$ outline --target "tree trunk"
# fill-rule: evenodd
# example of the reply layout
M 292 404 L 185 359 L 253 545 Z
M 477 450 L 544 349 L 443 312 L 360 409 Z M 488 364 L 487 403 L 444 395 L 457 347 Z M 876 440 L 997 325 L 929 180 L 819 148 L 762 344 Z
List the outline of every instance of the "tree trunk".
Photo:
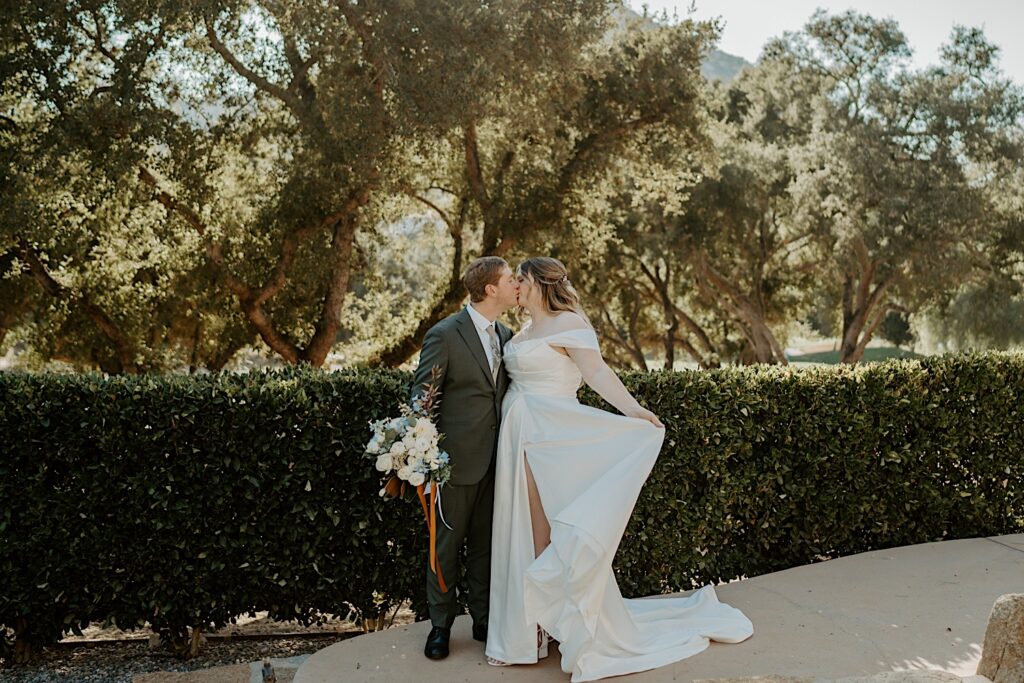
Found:
M 314 335 L 301 355 L 302 360 L 316 367 L 321 367 L 334 344 L 340 327 L 340 319 L 343 305 L 347 294 L 351 272 L 351 255 L 357 223 L 355 216 L 350 214 L 338 220 L 335 226 L 331 249 L 331 273 L 320 316 L 316 324 Z
M 858 273 L 849 269 L 844 277 L 842 300 L 843 325 L 840 349 L 840 363 L 853 364 L 860 362 L 868 344 L 883 321 L 892 304 L 886 300 L 891 278 L 884 278 L 871 290 L 871 279 L 877 272 L 877 262 L 867 261 L 862 264 L 857 282 Z
M 656 265 L 652 271 L 648 269 L 645 264 L 640 264 L 656 288 L 659 296 L 663 315 L 667 324 L 663 337 L 663 341 L 665 356 L 665 369 L 670 370 L 674 369 L 676 340 L 679 322 L 675 312 L 676 308 L 673 304 L 669 290 L 671 272 L 666 264 L 663 277 Z M 692 351 L 692 346 L 688 345 Z
M 699 251 L 695 251 L 692 261 L 699 276 L 695 278 L 698 287 L 714 301 L 719 301 L 739 324 L 757 363 L 776 364 L 788 364 L 784 351 L 765 321 L 764 312 L 721 273 L 716 270 L 708 261 L 706 255 Z
M 854 317 L 851 322 L 850 327 L 843 330 L 842 342 L 840 348 L 840 363 L 849 364 L 855 364 L 862 360 L 867 345 L 871 340 L 892 306 L 888 304 L 876 306 L 869 323 L 864 317 L 859 315 Z
M 630 347 L 633 352 L 634 359 L 641 370 L 647 371 L 648 369 L 645 357 L 642 350 L 643 346 L 638 333 L 638 324 L 639 316 L 642 307 L 638 297 L 633 303 L 633 308 L 628 327 Z
M 221 349 L 211 357 L 206 360 L 204 367 L 210 372 L 220 372 L 224 367 L 245 344 L 232 344 L 223 349 Z
M 198 352 L 202 338 L 202 321 L 201 316 L 197 315 L 196 325 L 195 323 L 194 333 L 190 341 L 190 350 L 189 373 L 190 375 L 194 374 L 198 368 Z
M 8 332 L 13 328 L 30 309 L 31 297 L 23 293 L 18 296 L 13 295 L 0 298 L 0 345 L 2 345 Z M 0 273 L 9 273 L 12 265 L 18 258 L 20 249 L 16 247 L 0 254 Z M 24 275 L 30 271 L 23 264 L 18 275 Z
M 202 630 L 200 626 L 194 625 L 192 628 L 188 651 L 188 658 L 193 658 L 199 655 L 202 642 Z

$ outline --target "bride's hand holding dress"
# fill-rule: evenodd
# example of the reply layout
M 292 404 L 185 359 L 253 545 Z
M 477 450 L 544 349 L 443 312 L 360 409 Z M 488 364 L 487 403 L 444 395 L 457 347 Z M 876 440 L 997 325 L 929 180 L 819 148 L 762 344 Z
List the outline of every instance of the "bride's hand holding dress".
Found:
M 563 349 L 577 366 L 584 382 L 600 395 L 603 399 L 620 411 L 625 416 L 647 420 L 657 427 L 664 428 L 664 424 L 654 413 L 644 407 L 630 394 L 614 371 L 608 366 L 599 350 L 579 347 L 570 347 Z M 559 318 L 568 318 L 569 323 L 562 331 L 581 330 L 592 330 L 579 315 L 572 313 L 562 313 Z

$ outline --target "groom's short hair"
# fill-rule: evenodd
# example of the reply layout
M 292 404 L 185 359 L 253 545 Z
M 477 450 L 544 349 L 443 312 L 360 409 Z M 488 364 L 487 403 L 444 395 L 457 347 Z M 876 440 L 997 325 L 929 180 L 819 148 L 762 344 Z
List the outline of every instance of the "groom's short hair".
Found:
M 468 266 L 463 277 L 464 284 L 473 302 L 478 302 L 486 299 L 486 285 L 497 285 L 503 270 L 509 266 L 503 258 L 495 256 L 485 256 L 476 259 Z

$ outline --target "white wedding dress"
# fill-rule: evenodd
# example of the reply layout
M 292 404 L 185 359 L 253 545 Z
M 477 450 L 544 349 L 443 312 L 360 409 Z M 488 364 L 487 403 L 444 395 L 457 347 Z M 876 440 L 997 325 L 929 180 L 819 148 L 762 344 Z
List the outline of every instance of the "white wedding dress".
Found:
M 574 361 L 551 346 L 599 350 L 596 336 L 591 329 L 578 329 L 541 338 L 510 342 L 504 348 L 504 362 L 512 382 L 503 402 L 496 471 L 487 655 L 507 663 L 536 663 L 538 623 L 559 643 L 562 671 L 572 674 L 572 683 L 647 670 L 689 657 L 707 648 L 710 640 L 732 643 L 743 641 L 752 634 L 752 623 L 742 612 L 719 601 L 711 585 L 683 598 L 623 599 L 612 571 L 613 558 L 643 484 L 657 459 L 666 432 L 644 420 L 626 417 L 579 404 L 576 395 L 583 379 Z M 551 529 L 551 543 L 535 560 L 524 458 L 528 459 Z

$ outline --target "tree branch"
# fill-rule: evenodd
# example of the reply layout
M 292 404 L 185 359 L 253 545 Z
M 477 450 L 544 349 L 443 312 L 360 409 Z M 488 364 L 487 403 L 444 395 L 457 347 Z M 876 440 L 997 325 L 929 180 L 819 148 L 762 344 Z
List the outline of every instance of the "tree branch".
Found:
M 715 355 L 717 352 L 707 333 L 695 320 L 673 301 L 665 287 L 663 295 L 664 299 L 663 304 L 671 307 L 671 311 L 677 320 L 683 324 L 687 331 L 698 339 L 708 354 Z M 659 300 L 658 292 L 661 291 L 661 278 L 649 269 L 641 259 L 634 254 L 626 254 L 634 258 L 655 289 L 651 290 L 650 295 L 655 302 Z M 676 340 L 680 342 L 695 360 L 704 367 L 711 367 L 713 362 L 698 351 L 685 336 L 675 336 Z
M 301 104 L 292 91 L 268 80 L 243 64 L 227 47 L 218 36 L 212 22 L 208 16 L 203 16 L 207 36 L 212 48 L 229 64 L 236 73 L 244 78 L 257 88 L 283 102 L 295 113 L 301 112 L 302 108 Z
M 119 63 L 117 56 L 111 49 L 106 46 L 106 33 L 102 22 L 102 18 L 97 10 L 93 9 L 89 13 L 95 27 L 95 32 L 89 31 L 82 20 L 78 16 L 75 12 L 72 21 L 92 42 L 97 51 L 115 65 Z
M 602 147 L 632 132 L 657 122 L 662 116 L 658 113 L 652 113 L 635 119 L 623 122 L 615 127 L 591 133 L 578 142 L 570 159 L 562 169 L 557 186 L 556 196 L 559 202 L 575 182 L 585 162 Z
M 300 350 L 294 342 L 277 330 L 260 305 L 273 294 L 259 298 L 269 288 L 275 293 L 283 286 L 283 282 L 278 283 L 278 270 L 287 256 L 283 253 L 268 284 L 259 293 L 230 272 L 223 255 L 222 245 L 208 239 L 206 227 L 196 213 L 179 202 L 168 193 L 160 189 L 156 178 L 144 167 L 139 168 L 139 179 L 155 189 L 155 199 L 171 212 L 179 213 L 203 239 L 207 256 L 222 278 L 226 286 L 236 297 L 240 308 L 265 342 L 287 362 L 296 363 L 300 361 Z
M 19 257 L 26 262 L 31 273 L 47 294 L 61 300 L 77 300 L 85 312 L 111 344 L 120 364 L 121 373 L 136 374 L 140 371 L 135 360 L 135 353 L 131 341 L 109 315 L 84 292 L 73 293 L 58 282 L 52 277 L 31 246 L 24 238 L 19 238 Z
M 601 312 L 615 336 L 604 337 L 626 352 L 637 365 L 639 369 L 646 369 L 646 361 L 642 353 L 642 349 L 634 345 L 635 339 L 632 341 L 624 335 L 617 324 L 613 320 L 606 303 L 603 299 L 598 299 L 598 305 L 600 306 Z
M 160 188 L 159 183 L 153 174 L 146 168 L 140 166 L 138 174 L 141 181 L 154 189 L 154 198 L 170 212 L 181 215 L 203 240 L 208 258 L 220 269 L 225 277 L 225 282 L 231 291 L 240 297 L 251 295 L 251 290 L 246 284 L 235 278 L 228 272 L 224 258 L 222 245 L 209 239 L 205 224 L 193 210 L 181 203 L 168 193 Z
M 384 55 L 376 46 L 372 30 L 353 10 L 353 5 L 347 0 L 338 0 L 336 4 L 350 26 L 360 38 L 364 57 L 368 63 L 372 64 L 376 73 L 371 83 L 380 108 L 381 125 L 386 128 L 390 122 L 385 101 L 384 90 L 387 79 L 393 72 Z
M 495 201 L 500 203 L 504 195 L 505 183 L 505 177 L 512 164 L 515 157 L 514 150 L 509 149 L 503 157 L 499 165 L 495 178 L 496 197 Z
M 405 186 L 402 191 L 412 198 L 422 203 L 437 213 L 448 228 L 450 234 L 454 234 L 455 227 L 444 210 L 428 199 L 418 194 L 409 186 Z M 459 230 L 462 230 L 460 225 Z

